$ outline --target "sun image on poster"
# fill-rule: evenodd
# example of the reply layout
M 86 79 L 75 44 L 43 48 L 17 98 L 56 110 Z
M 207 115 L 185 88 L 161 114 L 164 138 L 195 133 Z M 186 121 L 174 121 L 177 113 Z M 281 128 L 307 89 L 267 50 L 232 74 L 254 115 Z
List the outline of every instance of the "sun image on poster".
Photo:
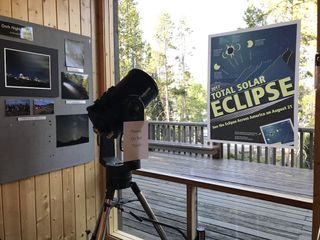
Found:
M 76 115 L 60 115 L 56 116 L 56 127 L 57 147 L 59 147 L 70 146 L 89 142 L 89 127 L 88 116 L 85 114 L 78 114 Z
M 5 102 L 5 116 L 23 116 L 30 115 L 30 100 L 28 99 L 6 99 Z
M 261 145 L 284 145 L 292 147 L 297 143 L 297 108 L 299 41 L 300 21 L 294 21 L 260 28 L 256 28 L 209 36 L 209 68 L 208 91 L 209 134 L 211 140 L 222 142 L 237 142 Z M 278 134 L 288 131 L 285 139 Z
M 51 72 L 50 55 L 43 54 L 32 52 L 8 48 L 4 48 L 4 54 L 5 76 L 5 88 L 17 88 L 40 89 L 44 89 L 51 90 Z
M 62 72 L 61 75 L 62 95 L 62 99 L 89 99 L 89 88 L 88 75 L 86 74 L 70 73 L 66 72 Z
M 67 39 L 65 41 L 65 46 L 66 62 L 66 66 L 69 67 L 83 69 L 84 67 L 84 43 Z
M 54 100 L 52 99 L 34 99 L 33 102 L 33 114 L 36 115 L 43 115 L 54 114 Z

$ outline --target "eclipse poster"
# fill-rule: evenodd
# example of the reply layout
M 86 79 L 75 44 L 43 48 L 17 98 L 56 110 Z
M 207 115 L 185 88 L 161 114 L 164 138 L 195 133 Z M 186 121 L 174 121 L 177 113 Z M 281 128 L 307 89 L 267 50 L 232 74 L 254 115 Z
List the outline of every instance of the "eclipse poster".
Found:
M 209 59 L 208 96 L 209 132 L 210 140 L 221 142 L 236 142 L 260 145 L 294 147 L 297 142 L 297 131 L 298 127 L 297 118 L 298 69 L 299 55 L 299 41 L 300 21 L 292 22 L 214 35 L 209 35 Z

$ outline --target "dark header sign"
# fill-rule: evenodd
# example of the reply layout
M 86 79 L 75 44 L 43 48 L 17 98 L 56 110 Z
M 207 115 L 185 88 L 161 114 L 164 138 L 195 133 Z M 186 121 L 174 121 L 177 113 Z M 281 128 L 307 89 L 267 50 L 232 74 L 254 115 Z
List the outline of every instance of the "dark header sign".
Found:
M 33 41 L 33 29 L 32 27 L 24 26 L 18 24 L 6 22 L 4 21 L 0 21 L 0 34 L 12 37 Z

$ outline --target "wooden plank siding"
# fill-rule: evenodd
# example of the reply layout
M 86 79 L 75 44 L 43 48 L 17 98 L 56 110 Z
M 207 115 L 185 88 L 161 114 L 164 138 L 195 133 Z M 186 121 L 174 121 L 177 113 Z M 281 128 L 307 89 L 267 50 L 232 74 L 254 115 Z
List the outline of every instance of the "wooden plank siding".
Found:
M 98 162 L 97 147 L 95 150 L 96 158 L 89 163 L 32 177 L 18 181 L 0 185 L 0 240 L 39 239 L 87 239 L 87 231 L 93 231 L 95 226 L 97 213 L 99 210 L 104 191 L 105 175 L 104 170 Z M 87 0 L 0 0 L 0 15 L 17 19 L 91 37 L 92 41 L 92 47 L 94 94 L 94 98 L 106 89 L 99 89 L 100 86 L 110 87 L 110 77 L 105 84 L 98 83 L 98 79 L 106 79 L 98 76 L 100 71 L 96 65 L 98 56 L 96 48 L 98 39 L 96 35 L 97 11 L 97 1 Z M 107 47 L 104 51 L 111 51 Z M 103 72 L 110 71 L 104 68 Z

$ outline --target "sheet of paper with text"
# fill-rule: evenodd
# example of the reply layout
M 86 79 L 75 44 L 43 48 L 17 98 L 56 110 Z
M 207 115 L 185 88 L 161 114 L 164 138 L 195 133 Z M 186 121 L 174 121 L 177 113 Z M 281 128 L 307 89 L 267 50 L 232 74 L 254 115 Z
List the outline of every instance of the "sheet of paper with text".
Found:
M 146 121 L 133 121 L 129 122 L 124 122 L 124 126 L 123 145 L 123 162 L 135 160 L 144 159 L 148 158 L 148 122 Z

